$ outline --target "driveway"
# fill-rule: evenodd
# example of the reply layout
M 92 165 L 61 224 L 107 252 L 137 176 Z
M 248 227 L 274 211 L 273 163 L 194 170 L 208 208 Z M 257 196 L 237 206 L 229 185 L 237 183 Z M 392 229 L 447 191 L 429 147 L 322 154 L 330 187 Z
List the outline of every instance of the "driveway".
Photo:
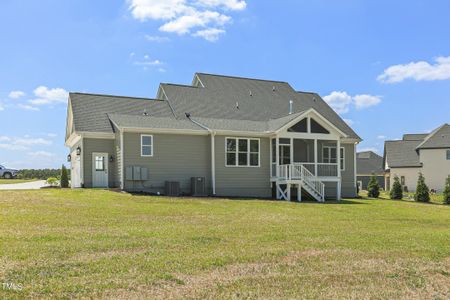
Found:
M 40 181 L 27 182 L 23 183 L 7 184 L 0 184 L 0 190 L 30 190 L 39 189 L 42 187 L 46 186 L 46 181 L 44 180 L 38 180 Z

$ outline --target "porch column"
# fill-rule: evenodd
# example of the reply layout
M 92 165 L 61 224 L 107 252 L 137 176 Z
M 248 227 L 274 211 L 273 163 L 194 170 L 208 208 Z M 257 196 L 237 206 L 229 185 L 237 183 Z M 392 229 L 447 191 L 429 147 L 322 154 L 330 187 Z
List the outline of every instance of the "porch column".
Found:
M 280 176 L 279 171 L 279 138 L 277 137 L 275 138 L 276 142 L 276 151 L 275 149 L 276 157 L 276 177 L 278 178 Z
M 297 186 L 297 199 L 300 203 L 302 200 L 301 190 L 302 186 L 300 182 Z
M 340 150 L 341 146 L 340 137 L 337 141 L 337 147 L 336 151 L 337 157 L 337 172 L 338 176 L 337 193 L 337 200 L 340 201 L 341 199 L 341 154 Z
M 318 144 L 317 139 L 314 139 L 314 164 L 315 162 L 314 168 L 315 172 L 314 174 L 317 178 L 318 174 Z

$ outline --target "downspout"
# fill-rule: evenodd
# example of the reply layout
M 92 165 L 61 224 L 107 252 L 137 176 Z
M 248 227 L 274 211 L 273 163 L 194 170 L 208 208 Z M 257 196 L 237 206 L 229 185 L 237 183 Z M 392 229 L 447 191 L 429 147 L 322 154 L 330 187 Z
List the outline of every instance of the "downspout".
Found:
M 186 117 L 195 124 L 201 127 L 209 132 L 211 137 L 211 172 L 212 190 L 213 196 L 216 195 L 216 191 L 215 172 L 215 138 L 216 132 L 212 130 L 206 126 L 196 121 L 191 118 L 190 114 L 186 113 Z

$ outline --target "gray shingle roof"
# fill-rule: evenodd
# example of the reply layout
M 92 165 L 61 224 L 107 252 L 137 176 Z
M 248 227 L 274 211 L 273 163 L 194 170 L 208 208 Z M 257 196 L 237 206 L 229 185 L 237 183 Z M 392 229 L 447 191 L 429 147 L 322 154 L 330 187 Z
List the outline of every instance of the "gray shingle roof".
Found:
M 418 152 L 417 153 L 416 148 L 422 141 L 407 141 L 400 140 L 396 141 L 385 141 L 385 158 L 390 168 L 397 167 L 420 167 L 421 165 Z
M 417 149 L 438 148 L 450 148 L 450 125 L 448 124 L 444 124 L 435 130 L 426 137 L 417 147 Z
M 403 140 L 414 141 L 423 141 L 429 134 L 427 133 L 425 134 L 404 134 L 403 136 Z
M 166 101 L 144 98 L 123 97 L 119 96 L 99 95 L 80 93 L 70 93 L 69 98 L 71 102 L 73 114 L 73 119 L 75 130 L 79 132 L 114 132 L 107 114 L 110 113 L 118 113 L 138 116 L 143 114 L 144 110 L 151 116 L 168 117 L 173 116 L 170 107 Z
M 364 151 L 366 152 L 361 152 L 357 153 L 357 174 L 360 175 L 367 175 L 371 174 L 382 175 L 384 174 L 383 163 L 383 158 L 377 154 L 371 151 Z
M 273 131 L 281 127 L 303 112 L 313 108 L 339 129 L 351 138 L 360 139 L 356 133 L 328 106 L 318 94 L 295 91 L 287 82 L 232 77 L 200 73 L 196 74 L 205 87 L 201 87 L 171 84 L 160 84 L 168 99 L 162 99 L 139 98 L 79 93 L 69 93 L 73 113 L 75 130 L 79 132 L 89 131 L 94 132 L 113 132 L 110 119 L 127 127 L 181 128 L 186 129 L 193 126 L 185 116 L 185 113 L 190 113 L 193 119 L 215 130 L 232 130 L 262 132 Z M 293 114 L 289 114 L 289 100 L 293 100 Z M 144 111 L 149 114 L 145 117 L 141 117 Z M 137 116 L 134 120 L 131 116 Z
M 196 73 L 206 88 L 168 84 L 160 84 L 179 118 L 186 112 L 191 113 L 193 117 L 261 121 L 267 121 L 288 116 L 289 110 L 289 101 L 293 100 L 293 113 L 305 111 L 311 108 L 315 109 L 335 126 L 352 138 L 360 139 L 356 133 L 347 125 L 337 113 L 330 108 L 318 94 L 301 92 L 296 92 L 287 82 L 252 79 Z
M 146 128 L 150 129 L 154 128 L 161 129 L 182 129 L 204 131 L 206 130 L 197 125 L 193 122 L 186 118 L 182 119 L 177 119 L 173 117 L 164 117 L 146 116 L 140 115 L 138 116 L 134 115 L 112 114 L 108 114 L 110 120 L 120 127 L 133 128 Z

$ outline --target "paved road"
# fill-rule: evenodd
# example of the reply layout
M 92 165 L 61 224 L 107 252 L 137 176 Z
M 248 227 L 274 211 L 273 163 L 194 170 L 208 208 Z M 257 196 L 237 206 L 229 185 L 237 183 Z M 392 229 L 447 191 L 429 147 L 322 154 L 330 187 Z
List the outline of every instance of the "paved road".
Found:
M 24 190 L 35 189 L 39 189 L 42 187 L 46 186 L 46 181 L 44 180 L 38 180 L 40 181 L 27 182 L 23 183 L 7 184 L 0 184 L 0 190 Z

